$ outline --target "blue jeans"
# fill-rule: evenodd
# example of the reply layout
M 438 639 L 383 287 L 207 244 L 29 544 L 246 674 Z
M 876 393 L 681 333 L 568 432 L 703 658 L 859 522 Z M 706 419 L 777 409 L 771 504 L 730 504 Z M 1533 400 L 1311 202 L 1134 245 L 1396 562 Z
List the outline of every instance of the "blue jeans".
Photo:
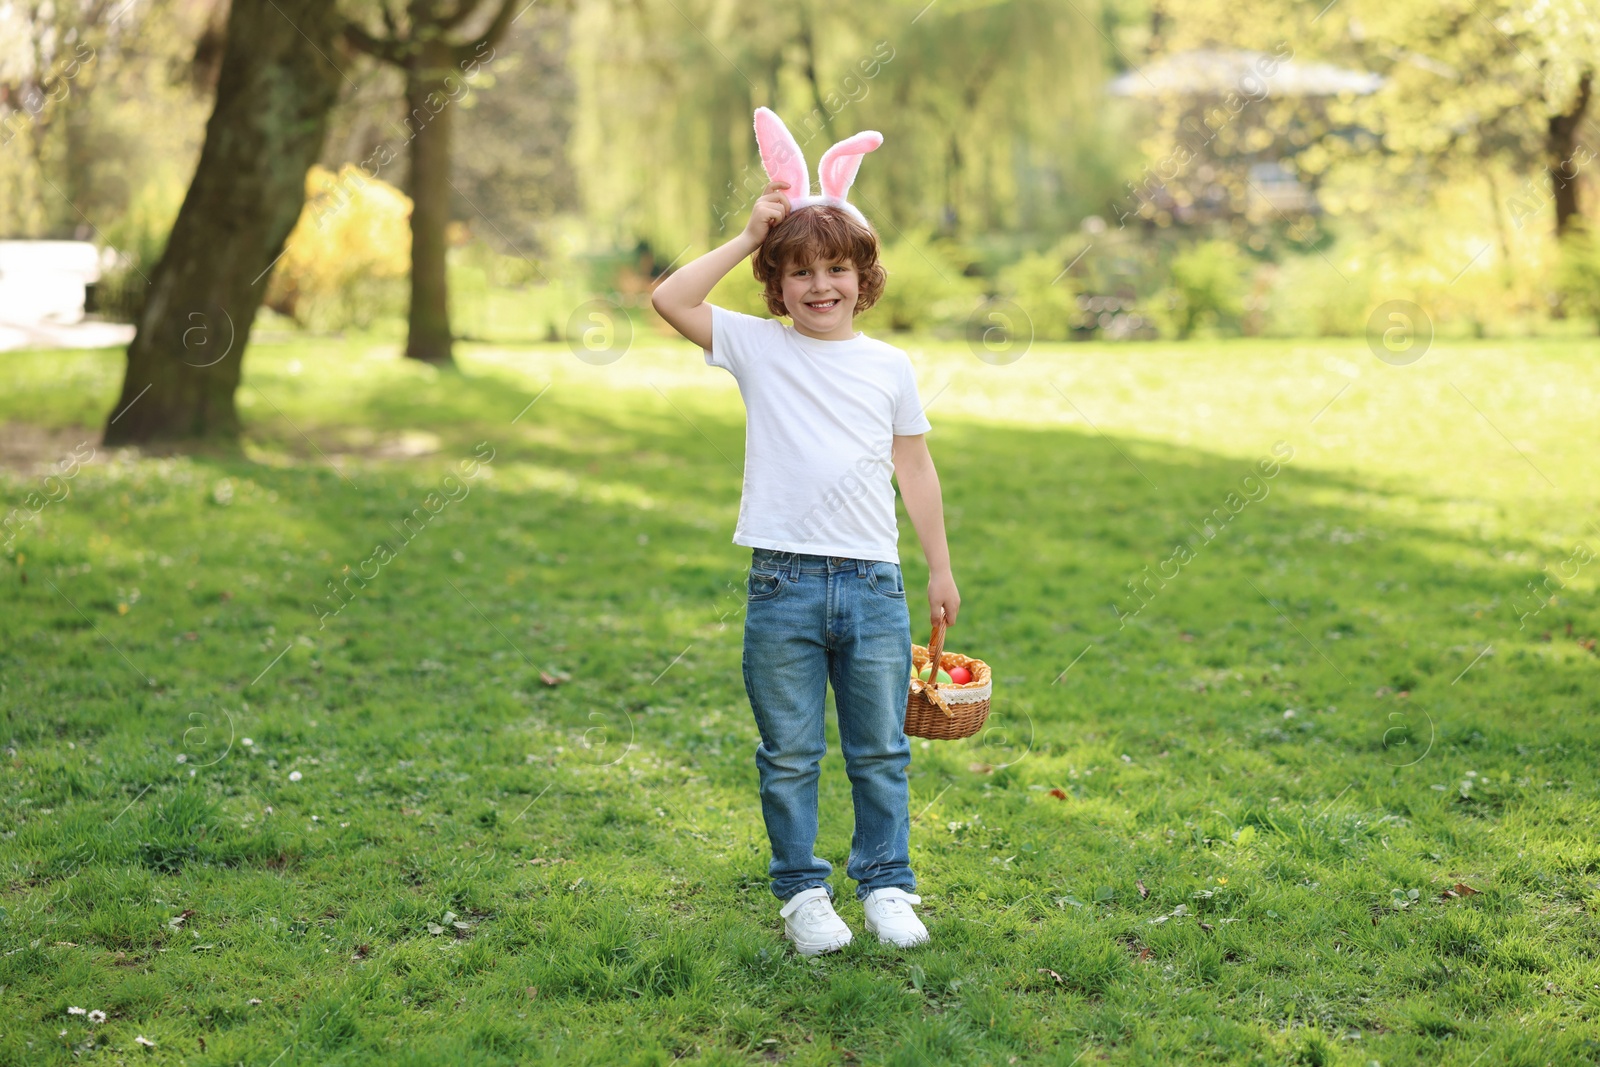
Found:
M 855 823 L 846 874 L 857 882 L 856 899 L 892 885 L 913 893 L 916 883 L 909 862 L 909 741 L 903 729 L 912 659 L 908 606 L 900 567 L 895 563 L 757 549 L 752 549 L 743 650 L 743 677 L 761 740 L 755 752 L 763 814 L 772 852 L 769 874 L 773 894 L 783 900 L 804 889 L 826 885 L 833 866 L 813 853 L 818 829 L 818 779 L 826 750 L 824 729 L 826 685 L 833 685 L 842 753 L 851 784 Z

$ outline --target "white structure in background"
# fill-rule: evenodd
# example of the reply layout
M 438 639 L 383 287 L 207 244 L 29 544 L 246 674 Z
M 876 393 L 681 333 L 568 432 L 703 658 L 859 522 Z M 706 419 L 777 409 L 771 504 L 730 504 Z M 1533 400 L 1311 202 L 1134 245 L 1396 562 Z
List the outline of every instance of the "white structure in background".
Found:
M 84 322 L 86 287 L 101 278 L 102 256 L 92 243 L 76 241 L 0 240 L 0 351 L 24 348 L 110 347 L 128 343 L 135 329 L 127 324 Z
M 69 325 L 83 320 L 87 285 L 100 278 L 100 259 L 98 251 L 92 243 L 78 241 L 0 241 L 0 321 L 21 324 L 35 322 Z
M 1175 54 L 1119 76 L 1106 86 L 1111 95 L 1130 97 L 1155 97 L 1167 94 L 1190 96 L 1223 96 L 1234 91 L 1246 96 L 1333 96 L 1345 93 L 1363 96 L 1377 91 L 1384 83 L 1383 76 L 1324 63 L 1305 63 L 1247 50 L 1198 49 Z M 1262 77 L 1262 69 L 1273 69 L 1271 77 Z

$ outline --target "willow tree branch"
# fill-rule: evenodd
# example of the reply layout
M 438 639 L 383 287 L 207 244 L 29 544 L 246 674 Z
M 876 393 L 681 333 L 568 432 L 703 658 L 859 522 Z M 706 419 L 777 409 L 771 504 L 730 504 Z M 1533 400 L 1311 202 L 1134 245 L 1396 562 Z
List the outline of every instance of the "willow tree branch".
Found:
M 515 12 L 529 5 L 522 0 L 501 0 L 501 5 L 494 18 L 485 30 L 475 40 L 454 46 L 453 57 L 459 63 L 465 63 L 479 57 L 483 49 L 492 47 L 503 37 L 514 17 Z
M 409 41 L 390 37 L 378 37 L 370 33 L 358 23 L 349 20 L 341 27 L 341 37 L 352 48 L 386 62 L 404 67 L 408 60 L 410 52 Z
M 434 23 L 441 31 L 447 31 L 457 27 L 479 9 L 483 0 L 458 0 L 454 12 L 438 17 Z

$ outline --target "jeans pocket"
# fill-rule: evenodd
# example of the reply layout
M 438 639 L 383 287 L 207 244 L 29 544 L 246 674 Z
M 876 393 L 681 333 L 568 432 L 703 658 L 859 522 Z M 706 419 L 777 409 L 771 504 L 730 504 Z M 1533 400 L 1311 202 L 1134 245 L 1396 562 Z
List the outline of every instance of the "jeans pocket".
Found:
M 763 601 L 777 596 L 783 586 L 779 574 L 760 571 L 752 568 L 749 574 L 747 582 L 747 598 L 749 602 Z
M 898 565 L 884 561 L 875 561 L 868 568 L 868 580 L 874 592 L 889 599 L 904 600 L 906 596 L 901 569 Z

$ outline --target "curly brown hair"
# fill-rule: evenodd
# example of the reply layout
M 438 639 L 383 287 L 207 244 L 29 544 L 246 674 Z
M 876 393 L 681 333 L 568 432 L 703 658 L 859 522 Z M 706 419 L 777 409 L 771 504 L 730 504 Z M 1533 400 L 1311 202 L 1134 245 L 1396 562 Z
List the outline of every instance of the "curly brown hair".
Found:
M 856 270 L 859 282 L 855 313 L 859 314 L 873 306 L 882 295 L 887 280 L 886 272 L 878 259 L 878 239 L 876 234 L 842 210 L 819 204 L 793 210 L 771 228 L 752 258 L 752 268 L 756 279 L 764 284 L 764 297 L 769 310 L 775 316 L 790 315 L 782 299 L 781 290 L 784 272 L 793 264 L 806 264 L 820 257 L 840 261 L 848 260 Z

